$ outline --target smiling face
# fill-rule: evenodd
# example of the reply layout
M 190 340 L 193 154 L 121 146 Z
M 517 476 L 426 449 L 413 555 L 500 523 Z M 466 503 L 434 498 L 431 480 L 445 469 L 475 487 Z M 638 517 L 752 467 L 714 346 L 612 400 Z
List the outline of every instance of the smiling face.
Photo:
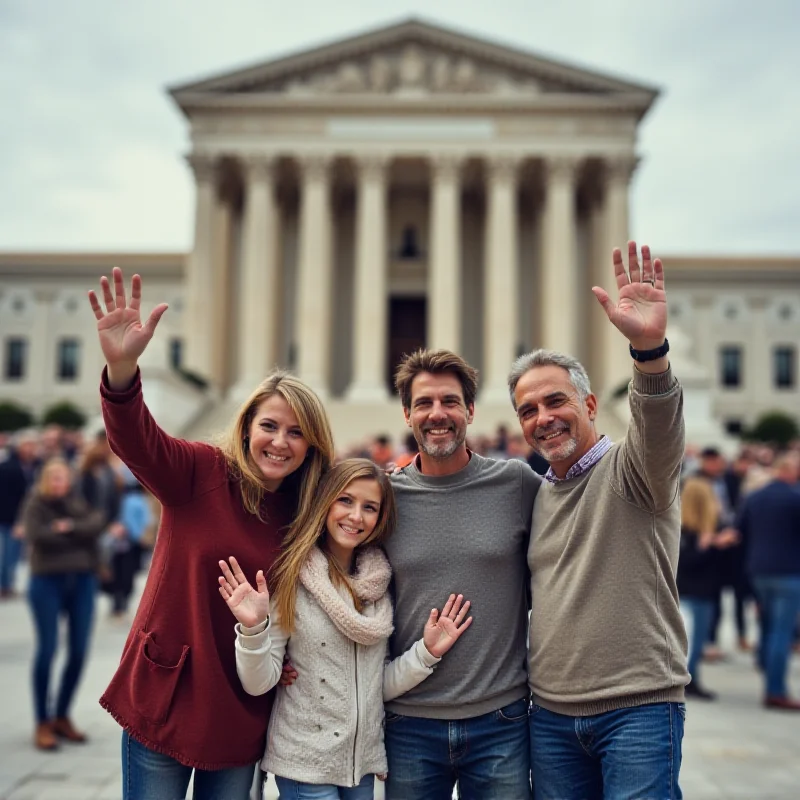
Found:
M 265 488 L 270 491 L 276 491 L 283 480 L 301 466 L 309 449 L 309 445 L 300 427 L 297 417 L 288 404 L 280 395 L 275 394 L 267 398 L 257 407 L 248 433 L 249 439 L 249 457 L 262 476 Z
M 472 421 L 474 407 L 465 405 L 462 386 L 457 376 L 451 373 L 436 374 L 423 372 L 415 377 L 411 385 L 411 401 L 410 408 L 403 409 L 407 423 L 411 427 L 421 452 L 434 460 L 441 461 L 458 454 L 465 446 L 467 427 Z
M 567 370 L 559 366 L 549 365 L 532 368 L 520 378 L 514 392 L 518 416 L 526 441 L 551 464 L 556 475 L 563 478 L 571 466 L 579 460 L 599 440 L 594 424 L 597 408 L 597 399 L 592 393 L 582 400 L 570 380 Z
M 379 519 L 382 501 L 382 491 L 378 482 L 371 478 L 359 478 L 348 483 L 330 507 L 326 519 L 326 548 L 343 565 L 349 564 L 355 548 L 366 541 L 374 531 Z

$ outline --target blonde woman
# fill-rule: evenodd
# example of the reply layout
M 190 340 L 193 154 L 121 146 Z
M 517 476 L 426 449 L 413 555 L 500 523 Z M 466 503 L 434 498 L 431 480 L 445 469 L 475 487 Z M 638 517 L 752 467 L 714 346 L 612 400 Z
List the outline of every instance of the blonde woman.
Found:
M 102 408 L 110 446 L 163 507 L 147 583 L 117 671 L 100 702 L 122 726 L 123 797 L 127 800 L 159 800 L 184 796 L 194 769 L 194 800 L 245 800 L 249 794 L 256 763 L 262 754 L 272 700 L 271 693 L 254 700 L 244 692 L 237 676 L 233 645 L 235 638 L 227 612 L 215 597 L 216 562 L 227 553 L 237 552 L 245 569 L 270 571 L 288 527 L 297 514 L 307 513 L 319 480 L 332 463 L 333 446 L 329 423 L 319 399 L 306 385 L 278 371 L 257 387 L 236 414 L 227 439 L 217 446 L 174 439 L 159 428 L 144 403 L 137 361 L 148 344 L 167 305 L 158 305 L 144 324 L 140 318 L 141 278 L 134 276 L 128 301 L 120 269 L 113 269 L 113 291 L 106 277 L 100 279 L 104 311 L 95 292 L 88 293 L 107 365 L 101 383 Z
M 434 608 L 426 621 L 420 620 L 421 638 L 404 654 L 386 665 L 387 642 L 392 630 L 392 606 L 387 592 L 392 571 L 379 545 L 391 534 L 395 521 L 394 497 L 388 477 L 371 461 L 350 458 L 336 466 L 323 478 L 315 505 L 297 519 L 274 571 L 275 598 L 272 603 L 263 571 L 258 571 L 254 590 L 235 558 L 221 562 L 220 593 L 238 621 L 235 650 L 238 673 L 246 692 L 258 697 L 269 691 L 280 679 L 284 655 L 288 654 L 298 674 L 297 681 L 279 691 L 271 719 L 262 768 L 274 774 L 283 800 L 372 800 L 375 775 L 385 777 L 387 766 L 383 737 L 383 703 L 421 683 L 472 622 L 464 597 L 451 595 L 441 614 Z
M 677 584 L 681 605 L 692 621 L 692 635 L 689 643 L 688 668 L 691 679 L 685 690 L 687 696 L 710 701 L 715 699 L 716 695 L 703 686 L 700 680 L 700 665 L 704 646 L 710 632 L 714 611 L 715 601 L 720 591 L 722 579 L 719 555 L 720 550 L 729 547 L 738 541 L 738 536 L 732 529 L 718 530 L 720 502 L 709 482 L 701 476 L 687 478 L 681 493 L 681 528 L 680 551 L 677 573 Z
M 30 549 L 30 574 L 28 595 L 35 626 L 37 643 L 33 671 L 33 682 L 36 718 L 35 745 L 41 750 L 56 750 L 61 738 L 77 743 L 85 742 L 86 736 L 74 727 L 69 716 L 69 711 L 84 665 L 90 639 L 97 584 L 98 551 L 97 540 L 105 525 L 105 518 L 101 511 L 93 511 L 84 500 L 73 491 L 73 475 L 67 463 L 61 457 L 46 462 L 20 517 Z M 50 704 L 49 689 L 52 664 L 57 647 L 59 620 L 63 614 L 69 625 L 68 652 L 54 709 Z

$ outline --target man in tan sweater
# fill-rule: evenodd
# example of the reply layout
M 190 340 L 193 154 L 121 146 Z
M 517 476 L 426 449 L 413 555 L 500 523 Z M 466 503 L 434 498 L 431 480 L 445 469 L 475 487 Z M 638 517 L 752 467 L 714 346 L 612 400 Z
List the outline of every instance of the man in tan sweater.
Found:
M 618 248 L 612 253 L 619 298 L 615 305 L 601 287 L 592 288 L 610 320 L 630 342 L 634 376 L 629 389 L 631 422 L 624 441 L 614 444 L 595 430 L 597 404 L 584 369 L 573 357 L 541 349 L 517 359 L 509 378 L 510 394 L 527 442 L 551 464 L 535 503 L 528 557 L 532 592 L 528 670 L 533 702 L 530 718 L 532 777 L 536 800 L 563 798 L 682 798 L 678 783 L 685 712 L 683 687 L 690 681 L 686 666 L 686 643 L 675 580 L 680 534 L 679 478 L 684 446 L 682 391 L 669 366 L 666 340 L 667 310 L 663 265 L 643 246 L 641 267 L 635 242 L 628 243 L 628 272 Z

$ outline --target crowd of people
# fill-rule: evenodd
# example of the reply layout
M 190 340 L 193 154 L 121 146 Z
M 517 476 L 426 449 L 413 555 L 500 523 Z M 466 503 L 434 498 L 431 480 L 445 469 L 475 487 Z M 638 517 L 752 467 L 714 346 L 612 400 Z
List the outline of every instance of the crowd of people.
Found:
M 301 380 L 277 370 L 254 389 L 217 445 L 177 440 L 160 429 L 145 405 L 137 363 L 167 306 L 159 304 L 145 321 L 140 316 L 141 278 L 133 276 L 129 295 L 120 269 L 89 295 L 106 364 L 100 386 L 105 432 L 84 446 L 74 437 L 18 435 L 3 462 L 3 496 L 4 596 L 14 596 L 14 560 L 24 539 L 30 568 L 28 594 L 38 637 L 33 673 L 37 747 L 53 749 L 61 739 L 84 741 L 68 715 L 88 644 L 99 572 L 116 616 L 124 615 L 144 545 L 154 544 L 145 587 L 116 673 L 99 701 L 122 727 L 123 796 L 128 800 L 183 797 L 192 777 L 195 799 L 248 798 L 257 769 L 274 774 L 282 797 L 370 800 L 376 779 L 385 780 L 388 799 L 450 798 L 456 785 L 464 800 L 682 796 L 679 781 L 686 698 L 712 699 L 700 676 L 700 660 L 715 657 L 721 590 L 730 586 L 738 600 L 739 647 L 751 647 L 744 609 L 755 597 L 761 622 L 756 662 L 765 675 L 764 706 L 778 710 L 800 710 L 785 681 L 800 608 L 800 503 L 797 453 L 748 446 L 730 464 L 712 447 L 698 452 L 685 446 L 682 388 L 669 366 L 663 264 L 631 241 L 625 266 L 619 249 L 612 255 L 618 302 L 597 286 L 592 290 L 610 320 L 629 342 L 631 420 L 626 438 L 615 444 L 595 428 L 598 403 L 583 365 L 567 354 L 537 349 L 509 365 L 509 395 L 520 429 L 499 428 L 493 437 L 468 437 L 478 385 L 477 371 L 454 352 L 422 350 L 404 357 L 396 372 L 396 387 L 409 435 L 399 448 L 384 434 L 337 453 L 323 403 Z M 60 615 L 70 620 L 69 654 L 54 707 L 47 690 Z M 153 538 L 150 497 L 157 503 L 158 532 Z M 691 619 L 689 644 L 683 615 Z

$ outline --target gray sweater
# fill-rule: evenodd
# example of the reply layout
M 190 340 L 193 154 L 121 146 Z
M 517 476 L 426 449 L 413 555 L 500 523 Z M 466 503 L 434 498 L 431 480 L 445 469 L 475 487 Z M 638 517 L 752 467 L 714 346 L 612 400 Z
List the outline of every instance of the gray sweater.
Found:
M 397 500 L 398 528 L 384 545 L 393 569 L 395 604 L 395 632 L 390 641 L 391 654 L 394 659 L 410 648 L 420 636 L 420 621 L 435 607 L 441 610 L 450 592 L 462 593 L 472 604 L 473 623 L 427 680 L 386 705 L 387 710 L 403 715 L 439 719 L 464 719 L 491 712 L 528 695 L 526 667 L 527 579 L 526 558 L 533 504 L 541 479 L 523 461 L 496 461 L 473 453 L 468 466 L 451 476 L 435 477 L 421 474 L 413 463 L 392 478 Z

